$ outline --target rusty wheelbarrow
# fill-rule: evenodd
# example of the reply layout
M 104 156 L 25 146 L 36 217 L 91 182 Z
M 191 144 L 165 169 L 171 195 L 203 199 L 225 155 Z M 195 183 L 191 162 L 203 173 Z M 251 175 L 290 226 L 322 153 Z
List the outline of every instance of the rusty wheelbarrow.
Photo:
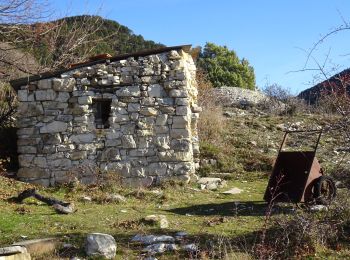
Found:
M 264 195 L 264 200 L 268 202 L 290 202 L 297 203 L 302 202 L 309 203 L 328 204 L 333 200 L 336 195 L 336 187 L 334 181 L 329 177 L 324 175 L 321 167 L 316 157 L 316 151 L 322 134 L 322 130 L 313 130 L 309 131 L 286 131 L 282 142 L 280 146 L 279 152 L 270 177 L 269 182 Z M 292 151 L 285 149 L 287 138 L 290 134 L 297 134 L 303 133 L 316 135 L 317 138 L 314 146 L 312 146 L 313 149 L 300 148 Z

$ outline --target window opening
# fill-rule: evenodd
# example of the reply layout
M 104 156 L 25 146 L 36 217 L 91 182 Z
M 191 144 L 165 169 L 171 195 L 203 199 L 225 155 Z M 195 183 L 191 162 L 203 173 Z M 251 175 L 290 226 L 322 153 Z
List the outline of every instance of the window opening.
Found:
M 111 99 L 94 99 L 93 102 L 93 107 L 95 119 L 95 125 L 97 129 L 105 129 L 110 127 L 109 123 L 109 119 L 111 108 Z

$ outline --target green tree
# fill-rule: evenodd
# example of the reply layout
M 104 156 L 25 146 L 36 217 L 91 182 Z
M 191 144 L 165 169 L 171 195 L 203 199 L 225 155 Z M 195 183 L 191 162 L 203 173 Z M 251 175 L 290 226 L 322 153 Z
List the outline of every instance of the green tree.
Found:
M 245 59 L 240 60 L 236 54 L 234 50 L 230 50 L 225 46 L 219 46 L 212 43 L 206 43 L 205 47 L 198 60 L 198 67 L 206 73 L 208 78 L 214 87 L 228 86 L 235 87 L 239 87 L 247 89 L 255 89 L 255 76 L 253 67 L 249 65 L 249 62 Z

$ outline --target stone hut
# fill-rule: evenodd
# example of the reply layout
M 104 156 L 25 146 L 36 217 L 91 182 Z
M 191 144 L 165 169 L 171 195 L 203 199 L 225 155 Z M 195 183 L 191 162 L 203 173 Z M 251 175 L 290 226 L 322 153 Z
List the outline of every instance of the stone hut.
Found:
M 197 125 L 200 109 L 197 105 L 197 89 L 195 77 L 196 67 L 189 52 L 190 46 L 175 46 L 106 58 L 74 65 L 69 69 L 15 80 L 10 83 L 18 94 L 19 105 L 18 112 L 18 151 L 20 168 L 16 177 L 23 181 L 37 183 L 47 186 L 63 183 L 75 178 L 85 183 L 92 183 L 100 174 L 109 173 L 118 175 L 126 185 L 147 186 L 160 181 L 171 178 L 187 181 L 194 172 L 197 164 L 197 157 L 199 153 Z

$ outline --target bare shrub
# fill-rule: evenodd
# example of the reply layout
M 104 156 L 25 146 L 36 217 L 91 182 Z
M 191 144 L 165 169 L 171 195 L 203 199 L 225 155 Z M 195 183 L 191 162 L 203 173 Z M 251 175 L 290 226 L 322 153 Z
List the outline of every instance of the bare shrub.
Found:
M 287 215 L 278 216 L 273 218 L 268 218 L 268 225 L 260 232 L 260 241 L 253 246 L 252 253 L 258 259 L 297 259 L 314 254 L 319 246 L 323 246 L 327 248 L 336 249 L 340 248 L 342 242 L 347 242 L 350 224 L 350 200 L 348 194 L 343 192 L 329 208 L 328 211 L 322 211 L 318 213 L 308 211 L 307 209 L 303 210 L 296 210 L 295 214 L 287 216 Z
M 349 149 L 350 139 L 350 95 L 347 90 L 347 86 L 350 84 L 350 80 L 345 81 L 340 81 L 341 83 L 340 85 L 336 86 L 330 83 L 330 85 L 322 91 L 321 96 L 319 103 L 319 109 L 325 114 L 332 114 L 338 116 L 337 120 L 333 124 L 328 126 L 330 129 L 339 130 L 342 132 L 344 140 L 347 142 Z
M 260 102 L 261 103 L 257 106 L 261 109 L 270 113 L 282 115 L 288 115 L 292 116 L 299 112 L 306 110 L 306 105 L 304 101 L 293 96 L 290 91 L 275 83 L 275 84 L 265 86 L 262 91 L 263 91 L 267 98 Z
M 0 81 L 0 128 L 12 126 L 14 121 L 13 119 L 13 115 L 14 115 L 16 110 L 17 104 L 16 94 L 15 94 L 13 89 L 8 85 Z
M 198 123 L 199 137 L 202 142 L 212 143 L 216 143 L 221 142 L 221 136 L 225 129 L 226 124 L 225 119 L 223 115 L 222 107 L 217 103 L 217 100 L 214 94 L 213 87 L 206 77 L 202 72 L 197 72 L 198 94 L 198 102 L 202 109 Z

